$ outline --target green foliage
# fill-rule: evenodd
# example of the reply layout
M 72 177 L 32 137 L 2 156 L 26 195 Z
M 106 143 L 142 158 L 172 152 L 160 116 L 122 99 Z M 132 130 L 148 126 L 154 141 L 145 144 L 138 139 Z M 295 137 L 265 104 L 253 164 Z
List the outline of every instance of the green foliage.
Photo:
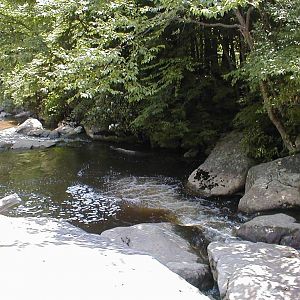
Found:
M 278 157 L 284 151 L 280 137 L 273 126 L 268 118 L 267 114 L 263 107 L 261 103 L 257 102 L 253 102 L 255 103 L 249 104 L 236 115 L 234 122 L 235 127 L 244 132 L 243 141 L 243 145 L 245 150 L 249 156 L 259 161 L 269 161 L 273 159 Z
M 191 37 L 197 42 L 194 28 L 174 21 L 178 12 L 189 11 L 185 4 L 177 2 L 158 1 L 155 6 L 152 1 L 73 1 L 59 0 L 24 4 L 4 2 L 2 9 L 7 12 L 7 17 L 1 21 L 8 33 L 11 29 L 5 22 L 14 18 L 14 27 L 24 35 L 19 46 L 14 39 L 5 47 L 6 37 L 2 39 L 1 57 L 11 66 L 2 71 L 3 89 L 3 97 L 12 99 L 15 104 L 33 109 L 49 123 L 56 122 L 68 116 L 87 124 L 94 125 L 104 130 L 112 127 L 123 132 L 146 136 L 152 144 L 164 147 L 191 147 L 196 145 L 206 146 L 219 135 L 218 126 L 223 124 L 214 113 L 222 107 L 228 94 L 217 88 L 212 76 L 202 75 L 199 58 L 191 56 Z M 17 56 L 14 51 L 7 54 L 8 49 L 20 48 Z M 219 79 L 220 87 L 225 87 L 225 83 Z M 229 111 L 227 121 L 232 117 L 233 113 Z
M 107 1 L 85 0 L 14 1 L 0 0 L 0 57 L 1 71 L 0 102 L 13 103 L 33 110 L 48 122 L 53 123 L 68 117 L 85 124 L 94 125 L 104 131 L 112 128 L 119 134 L 134 134 L 142 136 L 154 146 L 178 148 L 209 147 L 218 137 L 220 133 L 230 129 L 234 115 L 239 111 L 238 88 L 243 80 L 248 86 L 239 92 L 257 91 L 260 81 L 267 81 L 272 104 L 293 136 L 299 131 L 300 51 L 299 42 L 299 0 L 269 1 L 222 0 L 218 1 L 178 0 L 121 0 Z M 281 150 L 271 123 L 265 123 L 265 113 L 252 112 L 250 117 L 245 114 L 247 107 L 236 117 L 236 123 L 247 131 L 256 133 L 254 140 L 248 139 L 249 153 L 253 156 L 263 158 L 276 156 Z M 245 17 L 251 7 L 255 9 L 256 24 L 252 32 L 255 49 L 248 53 L 237 29 L 202 27 L 198 22 L 237 24 L 236 14 L 237 10 Z M 233 68 L 237 68 L 231 75 L 236 83 L 236 87 L 230 87 L 223 76 Z M 253 104 L 246 103 L 250 110 Z

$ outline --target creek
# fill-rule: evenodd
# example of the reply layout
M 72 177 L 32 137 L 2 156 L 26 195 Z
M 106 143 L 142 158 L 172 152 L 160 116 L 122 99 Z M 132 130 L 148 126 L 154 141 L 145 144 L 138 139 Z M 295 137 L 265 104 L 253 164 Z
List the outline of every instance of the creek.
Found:
M 9 211 L 6 215 L 13 216 L 22 216 L 63 218 L 89 232 L 100 233 L 104 230 L 118 226 L 127 226 L 144 222 L 154 222 L 169 221 L 183 225 L 195 225 L 200 226 L 205 238 L 210 240 L 230 237 L 232 229 L 241 221 L 236 212 L 236 201 L 227 200 L 219 201 L 207 200 L 185 194 L 184 185 L 189 173 L 195 168 L 195 164 L 184 160 L 181 156 L 164 152 L 152 152 L 146 157 L 141 157 L 128 155 L 114 151 L 106 144 L 94 142 L 71 147 L 57 147 L 45 150 L 35 150 L 19 152 L 10 151 L 0 153 L 0 198 L 15 192 L 23 199 L 23 203 Z

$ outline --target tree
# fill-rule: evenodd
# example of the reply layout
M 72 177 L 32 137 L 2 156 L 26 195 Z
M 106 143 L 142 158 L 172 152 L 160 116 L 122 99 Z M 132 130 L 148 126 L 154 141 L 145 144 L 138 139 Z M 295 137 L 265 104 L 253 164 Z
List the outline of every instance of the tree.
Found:
M 270 119 L 280 134 L 287 149 L 293 152 L 297 127 L 296 114 L 292 113 L 299 100 L 299 50 L 298 43 L 299 9 L 296 1 L 255 1 L 235 0 L 231 1 L 133 0 L 95 1 L 91 0 L 13 1 L 1 0 L 0 19 L 2 34 L 0 39 L 1 81 L 2 98 L 33 109 L 46 120 L 57 122 L 63 118 L 70 117 L 84 123 L 95 125 L 101 129 L 116 128 L 124 133 L 142 135 L 154 145 L 190 148 L 196 146 L 205 148 L 217 138 L 221 130 L 226 130 L 239 108 L 236 104 L 242 79 L 252 91 L 260 91 L 265 109 Z M 236 83 L 236 87 L 230 87 L 224 76 L 230 73 Z M 280 7 L 284 19 L 277 12 Z M 293 114 L 293 122 L 287 119 Z
M 222 1 L 217 2 L 207 1 L 190 1 L 190 10 L 193 15 L 197 17 L 216 18 L 227 13 L 232 13 L 235 17 L 236 23 L 231 24 L 217 23 L 210 23 L 206 21 L 193 20 L 184 18 L 179 20 L 186 22 L 192 22 L 204 26 L 213 27 L 236 28 L 241 32 L 244 38 L 250 52 L 248 59 L 241 72 L 235 72 L 236 79 L 241 77 L 247 80 L 250 84 L 252 88 L 259 87 L 265 108 L 271 121 L 278 131 L 286 148 L 291 152 L 296 151 L 295 138 L 290 135 L 279 113 L 277 97 L 283 99 L 283 95 L 290 97 L 285 100 L 285 104 L 299 101 L 299 61 L 299 21 L 299 1 L 292 1 L 288 0 L 280 1 Z M 256 12 L 256 22 L 259 23 L 254 34 L 251 28 L 252 24 L 251 15 Z M 272 81 L 280 82 L 280 88 L 272 83 Z M 289 93 L 285 87 L 287 84 L 289 87 Z

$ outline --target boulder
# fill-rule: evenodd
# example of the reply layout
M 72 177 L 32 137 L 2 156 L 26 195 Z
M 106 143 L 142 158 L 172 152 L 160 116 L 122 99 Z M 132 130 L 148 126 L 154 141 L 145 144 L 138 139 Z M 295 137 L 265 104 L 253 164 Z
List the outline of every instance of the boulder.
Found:
M 12 146 L 11 149 L 16 150 L 25 150 L 41 148 L 48 148 L 52 147 L 56 145 L 56 143 L 55 141 L 47 140 L 31 140 L 29 139 L 25 140 L 19 139 L 21 140 L 17 140 Z
M 59 124 L 59 125 L 55 130 L 60 136 L 64 136 L 67 137 L 75 135 L 77 135 L 83 132 L 83 127 L 81 126 L 75 126 L 77 125 L 73 122 L 63 122 Z
M 84 125 L 84 129 L 86 133 L 91 139 L 96 140 L 101 140 L 107 136 L 111 135 L 110 134 L 108 131 L 108 130 L 97 128 L 96 126 L 92 126 Z
M 261 211 L 284 208 L 300 207 L 300 154 L 286 157 L 271 162 L 265 163 L 252 167 L 248 172 L 245 190 L 245 195 L 240 199 L 239 206 L 239 210 L 244 212 L 251 213 Z
M 11 115 L 11 114 L 4 111 L 3 111 L 1 112 L 0 113 L 0 119 L 10 117 Z
M 298 300 L 300 293 L 300 256 L 299 252 L 290 247 L 274 245 L 262 243 L 240 242 L 229 243 L 213 242 L 208 247 L 209 260 L 214 277 L 218 284 L 220 294 L 222 299 L 239 300 L 268 300 L 272 299 L 281 300 Z
M 241 144 L 242 134 L 238 132 L 234 131 L 220 140 L 203 164 L 201 165 L 189 176 L 187 185 L 189 189 L 198 195 L 207 197 L 212 196 L 222 196 L 231 195 L 243 189 L 244 187 L 248 170 L 252 166 L 254 162 L 246 156 L 245 152 Z
M 289 246 L 300 249 L 300 224 L 296 222 L 295 218 L 289 216 L 281 213 L 273 215 L 259 216 L 248 222 L 242 225 L 237 231 L 237 236 L 250 241 L 255 242 L 262 242 L 275 244 L 279 244 Z
M 8 300 L 22 299 L 26 300 L 55 299 L 77 300 L 88 299 L 115 299 L 134 300 L 143 299 L 147 300 L 164 299 L 180 300 L 184 299 L 195 300 L 210 300 L 194 287 L 151 257 L 132 250 L 115 245 L 99 235 L 89 234 L 63 221 L 58 221 L 41 218 L 10 218 L 0 215 L 0 266 L 1 298 Z
M 32 118 L 27 119 L 27 120 L 17 127 L 16 132 L 21 134 L 25 134 L 25 135 L 29 132 L 33 130 L 43 130 L 43 126 L 39 120 Z
M 146 223 L 128 227 L 119 227 L 105 231 L 100 235 L 103 237 L 109 238 L 112 242 L 121 244 L 123 247 L 144 252 L 154 257 L 160 262 L 195 286 L 201 288 L 206 288 L 212 285 L 210 270 L 208 266 L 198 262 L 199 258 L 192 250 L 188 242 L 174 232 L 173 226 L 169 223 L 158 223 L 146 224 Z
M 22 201 L 20 197 L 16 193 L 5 197 L 1 199 L 0 200 L 0 213 L 2 213 L 9 209 L 9 208 L 13 206 L 21 203 Z

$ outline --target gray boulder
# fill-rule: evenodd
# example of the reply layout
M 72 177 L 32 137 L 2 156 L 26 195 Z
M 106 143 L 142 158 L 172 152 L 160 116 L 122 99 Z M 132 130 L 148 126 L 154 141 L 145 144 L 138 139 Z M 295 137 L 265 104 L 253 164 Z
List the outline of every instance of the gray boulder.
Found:
M 268 300 L 272 299 L 281 300 L 298 300 L 300 293 L 300 256 L 299 252 L 290 247 L 274 245 L 262 243 L 240 242 L 236 242 L 227 244 L 218 242 L 213 242 L 208 247 L 209 259 L 214 278 L 217 281 L 220 292 L 221 298 L 228 300 Z
M 206 288 L 212 285 L 212 278 L 208 266 L 198 262 L 199 258 L 196 254 L 192 252 L 189 243 L 184 239 L 175 233 L 172 225 L 168 223 L 157 223 L 153 224 L 143 224 L 127 227 L 120 227 L 104 231 L 100 236 L 108 238 L 115 243 L 120 243 L 123 247 L 144 252 L 152 256 L 171 270 L 179 275 L 193 285 L 200 288 Z
M 22 201 L 20 197 L 16 193 L 5 197 L 1 199 L 0 200 L 0 213 L 2 213 L 9 209 L 11 207 L 21 203 Z
M 3 111 L 1 112 L 0 113 L 0 119 L 6 118 L 12 116 L 11 114 L 4 111 Z
M 16 132 L 21 134 L 25 134 L 25 135 L 29 132 L 33 130 L 43 130 L 43 126 L 39 120 L 32 118 L 30 118 L 28 119 L 16 128 Z
M 263 242 L 275 244 L 279 244 L 289 246 L 300 249 L 300 223 L 295 223 L 296 221 L 293 217 L 280 213 L 280 214 L 261 216 L 259 216 L 248 222 L 242 225 L 237 231 L 237 236 L 250 241 L 255 242 Z
M 222 196 L 231 195 L 243 189 L 245 184 L 247 173 L 249 169 L 254 163 L 253 161 L 246 156 L 241 144 L 242 134 L 234 131 L 227 135 L 219 141 L 209 156 L 202 165 L 201 165 L 188 177 L 188 188 L 198 195 L 203 196 Z
M 72 136 L 77 135 L 83 132 L 83 127 L 81 126 L 76 126 L 73 122 L 67 123 L 68 122 L 63 122 L 54 130 L 61 136 L 69 137 Z
M 17 140 L 12 146 L 11 149 L 16 150 L 24 150 L 35 149 L 44 148 L 48 148 L 52 147 L 56 145 L 56 143 L 55 141 L 45 140 L 35 140 L 25 139 L 27 140 L 19 139 L 21 140 Z
M 258 165 L 251 168 L 248 173 L 245 190 L 245 195 L 240 199 L 239 206 L 239 210 L 249 213 L 274 209 L 287 208 L 300 207 L 300 154 L 286 157 L 271 162 Z
M 0 266 L 1 298 L 6 300 L 25 299 L 35 300 L 46 299 L 70 299 L 74 300 L 91 299 L 114 299 L 135 300 L 142 299 L 146 300 L 165 299 L 180 300 L 184 299 L 195 300 L 210 300 L 194 287 L 168 269 L 153 258 L 127 248 L 123 248 L 110 242 L 106 239 L 98 235 L 89 234 L 65 222 L 39 218 L 10 218 L 0 215 Z

